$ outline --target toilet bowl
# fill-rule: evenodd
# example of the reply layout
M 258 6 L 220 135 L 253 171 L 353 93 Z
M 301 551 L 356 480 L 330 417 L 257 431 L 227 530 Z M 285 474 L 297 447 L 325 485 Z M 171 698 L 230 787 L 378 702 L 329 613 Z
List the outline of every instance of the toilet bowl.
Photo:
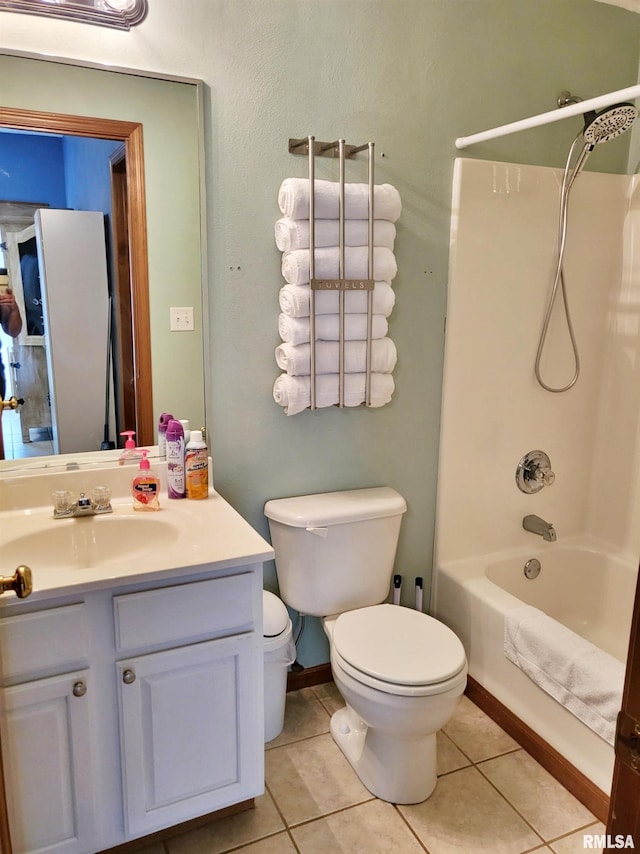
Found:
M 393 605 L 383 604 L 348 612 L 322 621 L 330 643 L 331 665 L 335 683 L 347 705 L 332 716 L 331 725 L 332 736 L 366 787 L 379 798 L 396 803 L 418 803 L 430 796 L 436 784 L 436 734 L 449 720 L 466 684 L 467 668 L 463 646 L 451 630 L 428 615 Z
M 332 674 L 346 705 L 331 716 L 331 734 L 365 786 L 379 798 L 394 803 L 419 803 L 428 797 L 436 785 L 436 733 L 449 720 L 466 684 L 467 666 L 463 645 L 448 627 L 424 613 L 382 602 L 388 597 L 401 521 L 407 503 L 395 490 L 383 487 L 271 500 L 265 506 L 276 558 L 276 568 L 282 600 L 301 613 L 320 617 L 329 641 Z

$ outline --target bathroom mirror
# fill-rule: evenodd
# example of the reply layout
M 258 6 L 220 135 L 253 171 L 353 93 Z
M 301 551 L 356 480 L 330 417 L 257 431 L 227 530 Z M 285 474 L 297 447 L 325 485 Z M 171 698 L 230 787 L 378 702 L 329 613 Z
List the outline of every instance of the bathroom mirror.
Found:
M 70 132 L 123 140 L 132 159 L 127 163 L 142 194 L 142 205 L 133 204 L 129 211 L 135 243 L 132 255 L 133 263 L 143 267 L 132 280 L 132 304 L 140 303 L 140 321 L 132 323 L 133 346 L 139 350 L 135 361 L 139 367 L 137 379 L 141 398 L 147 397 L 140 444 L 153 444 L 156 420 L 162 411 L 167 411 L 200 427 L 204 422 L 203 279 L 204 251 L 202 87 L 200 81 L 162 78 L 137 72 L 106 69 L 29 57 L 1 54 L 0 59 L 0 126 L 3 114 L 13 128 L 41 128 L 63 134 Z M 193 308 L 194 330 L 170 330 L 170 319 L 172 307 Z M 0 461 L 0 469 L 33 468 L 39 461 L 33 459 Z M 145 305 L 144 287 L 136 291 L 137 282 L 148 283 L 148 309 Z M 5 199 L 2 183 L 2 159 L 0 147 L 0 199 Z M 125 128 L 123 137 L 110 132 L 117 126 Z M 145 312 L 148 318 L 148 339 L 145 343 Z M 107 131 L 94 132 L 102 120 Z M 73 454 L 74 460 L 81 461 L 82 455 Z

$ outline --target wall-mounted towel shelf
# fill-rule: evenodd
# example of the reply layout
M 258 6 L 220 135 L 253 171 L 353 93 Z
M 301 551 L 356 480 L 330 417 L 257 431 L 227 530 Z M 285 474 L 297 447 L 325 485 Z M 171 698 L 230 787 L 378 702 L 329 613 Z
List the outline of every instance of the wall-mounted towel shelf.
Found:
M 325 142 L 314 140 L 313 145 L 313 149 L 315 156 L 319 156 L 336 158 L 340 158 L 340 141 Z M 289 138 L 289 153 L 296 155 L 308 156 L 309 152 L 309 137 L 299 139 Z M 358 146 L 344 144 L 344 155 L 345 159 L 352 159 L 356 154 L 365 150 L 369 147 L 369 143 Z
M 308 157 L 308 178 L 285 178 L 277 196 L 283 218 L 276 223 L 276 243 L 283 253 L 282 272 L 286 283 L 280 294 L 279 333 L 283 343 L 276 349 L 276 362 L 284 372 L 274 382 L 274 398 L 289 415 L 335 405 L 339 407 L 380 407 L 390 402 L 394 389 L 392 374 L 396 361 L 396 347 L 388 336 L 387 318 L 396 300 L 390 285 L 397 271 L 393 247 L 401 204 L 399 193 L 391 184 L 374 185 L 375 142 L 352 146 L 343 139 L 324 143 L 311 136 L 301 139 L 289 139 L 289 153 Z M 346 183 L 346 161 L 362 151 L 368 151 L 368 183 Z M 315 163 L 318 156 L 338 159 L 338 180 L 315 180 Z

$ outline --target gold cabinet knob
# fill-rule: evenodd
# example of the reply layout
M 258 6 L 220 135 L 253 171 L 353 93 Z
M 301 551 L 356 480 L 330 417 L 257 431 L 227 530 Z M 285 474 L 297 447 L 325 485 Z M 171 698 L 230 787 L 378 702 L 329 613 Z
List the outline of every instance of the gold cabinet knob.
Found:
M 32 593 L 33 587 L 32 571 L 27 565 L 21 565 L 16 570 L 13 576 L 7 577 L 0 577 L 0 593 L 10 590 L 13 590 L 19 598 L 25 598 Z
M 83 697 L 87 692 L 87 687 L 85 682 L 80 680 L 75 683 L 73 687 L 72 692 L 75 697 Z

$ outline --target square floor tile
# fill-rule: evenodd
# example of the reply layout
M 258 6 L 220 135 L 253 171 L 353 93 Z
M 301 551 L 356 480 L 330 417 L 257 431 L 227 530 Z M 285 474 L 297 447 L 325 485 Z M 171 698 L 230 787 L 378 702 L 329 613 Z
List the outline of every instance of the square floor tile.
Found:
M 466 697 L 462 696 L 457 704 L 454 714 L 449 722 L 443 729 L 459 749 L 463 751 L 474 763 L 503 754 L 519 747 L 517 743 L 487 715 Z
M 401 817 L 392 805 L 377 799 L 295 828 L 291 832 L 296 845 L 302 854 L 390 854 L 395 851 L 399 854 L 424 854 L 424 850 Z
M 430 853 L 439 854 L 517 854 L 540 846 L 543 841 L 480 773 L 476 768 L 468 767 L 439 778 L 434 792 L 424 803 L 397 807 Z
M 307 737 L 329 732 L 330 722 L 330 715 L 316 696 L 312 688 L 306 688 L 288 693 L 286 697 L 284 727 L 280 735 L 266 744 L 266 748 L 269 749 Z
M 546 841 L 563 835 L 596 821 L 596 817 L 524 750 L 520 750 L 480 763 L 478 768 Z
M 368 800 L 373 797 L 363 785 L 329 734 L 326 734 L 274 748 L 266 752 L 266 782 L 272 795 L 289 826 L 333 812 Z
M 165 844 L 169 854 L 220 854 L 238 846 L 246 844 L 283 830 L 284 824 L 269 793 L 255 799 L 255 808 L 217 820 L 208 825 L 167 840 Z

